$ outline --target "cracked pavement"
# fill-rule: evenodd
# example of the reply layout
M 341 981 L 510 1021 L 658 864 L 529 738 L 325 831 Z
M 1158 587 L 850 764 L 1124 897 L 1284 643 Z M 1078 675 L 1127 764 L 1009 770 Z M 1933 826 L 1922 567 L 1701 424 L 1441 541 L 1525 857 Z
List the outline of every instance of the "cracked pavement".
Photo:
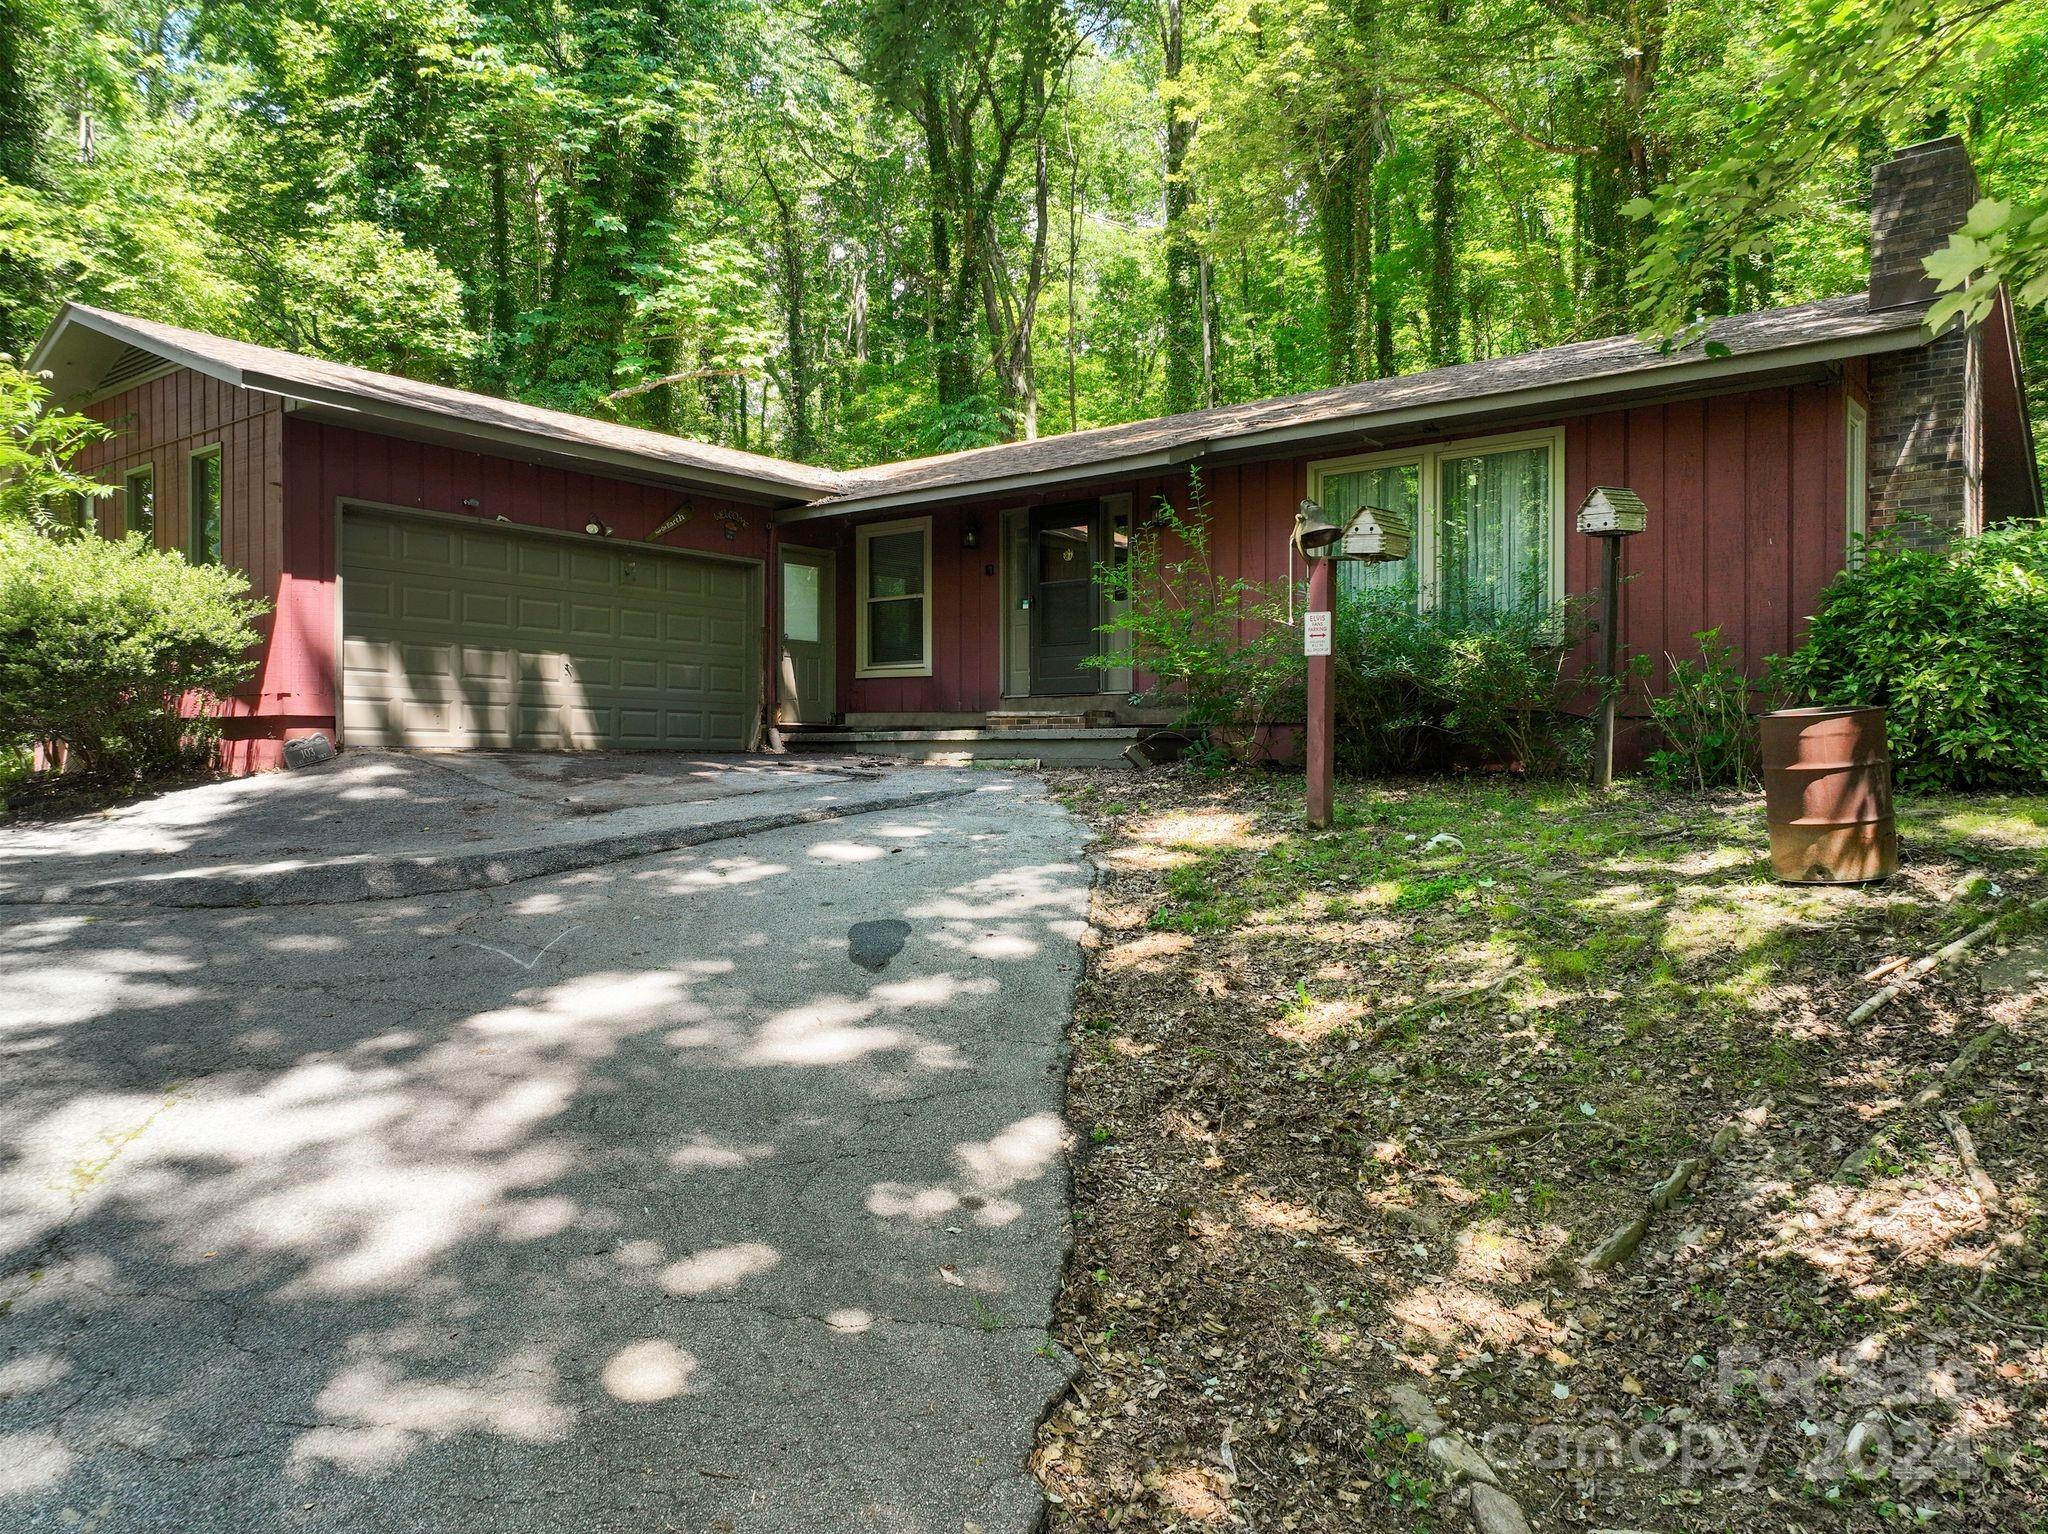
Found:
M 1040 1414 L 1069 1371 L 1045 1332 L 1069 1240 L 1062 1079 L 1089 877 L 1082 829 L 1026 779 L 979 776 L 962 795 L 474 892 L 345 905 L 203 910 L 42 906 L 0 912 L 0 1530 L 219 1531 L 259 1529 L 845 1531 L 1026 1534 L 1040 1507 L 1025 1461 Z M 901 951 L 857 963 L 848 934 L 862 922 L 905 923 Z

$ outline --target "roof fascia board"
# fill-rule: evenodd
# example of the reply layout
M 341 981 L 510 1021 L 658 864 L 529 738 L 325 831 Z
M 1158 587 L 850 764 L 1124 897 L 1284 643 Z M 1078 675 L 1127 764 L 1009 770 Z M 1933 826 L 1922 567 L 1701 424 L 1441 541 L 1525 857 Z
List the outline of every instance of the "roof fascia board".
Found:
M 1326 435 L 1299 444 L 1302 451 L 1321 454 L 1333 451 L 1369 451 L 1401 448 L 1438 439 L 1550 423 L 1618 409 L 1632 409 L 1837 379 L 1842 371 L 1840 362 L 1812 362 L 1761 369 L 1735 380 L 1676 381 L 1588 401 L 1588 409 L 1561 408 L 1554 402 L 1513 403 L 1494 407 L 1495 396 L 1480 403 L 1483 408 L 1421 415 L 1417 420 L 1388 423 L 1382 418 L 1339 423 Z M 1207 460 L 1218 465 L 1274 456 L 1276 449 L 1266 445 L 1244 447 L 1237 439 L 1215 442 Z
M 175 367 L 182 366 L 231 385 L 244 386 L 244 377 L 239 369 L 176 344 L 163 341 L 115 321 L 96 315 L 89 321 L 81 319 L 73 308 L 69 304 L 32 355 L 31 364 L 37 366 L 71 325 L 76 324 L 165 358 Z M 284 393 L 289 391 L 272 388 L 267 392 Z
M 558 460 L 603 465 L 665 483 L 678 483 L 730 491 L 766 502 L 798 503 L 817 494 L 815 486 L 670 463 L 657 457 L 563 441 L 542 431 L 471 422 L 439 412 L 365 398 L 347 391 L 312 388 L 303 383 L 245 371 L 98 315 L 87 322 L 68 305 L 32 354 L 32 364 L 39 364 L 72 324 L 81 324 L 230 385 L 262 391 L 366 419 L 385 420 L 422 429 L 437 429 L 459 438 L 488 441 L 530 453 L 548 453 Z
M 561 459 L 631 470 L 637 473 L 776 500 L 798 502 L 816 493 L 811 486 L 670 462 L 654 455 L 567 441 L 539 430 L 453 417 L 445 413 L 357 395 L 346 391 L 316 388 L 259 374 L 245 375 L 245 386 L 275 393 L 367 420 L 384 421 L 416 429 L 450 431 L 463 438 L 489 442 L 529 453 L 544 452 Z
M 1041 486 L 1112 477 L 1182 466 L 1202 459 L 1217 444 L 1205 439 L 1147 452 L 1059 468 L 906 491 L 798 507 L 776 518 L 779 526 L 837 516 L 858 515 L 905 506 L 935 504 L 1025 492 Z
M 1929 338 L 1923 326 L 1913 326 L 1723 358 L 1703 358 L 1670 366 L 1380 411 L 1370 411 L 1204 441 L 1148 455 L 1090 462 L 986 481 L 965 482 L 812 505 L 777 520 L 790 522 L 994 496 L 1184 463 L 1205 457 L 1244 456 L 1296 447 L 1311 448 L 1328 439 L 1396 431 L 1404 426 L 1443 423 L 1492 415 L 1521 414 L 1667 392 L 1716 392 L 1765 375 L 1838 363 L 1849 358 L 1925 345 Z
M 673 490 L 711 492 L 749 504 L 778 507 L 800 502 L 804 492 L 685 466 L 663 464 L 658 460 L 576 444 L 568 444 L 541 434 L 464 424 L 430 411 L 402 411 L 376 403 L 372 408 L 307 397 L 305 391 L 278 384 L 250 384 L 287 395 L 287 413 L 306 420 L 577 471 Z

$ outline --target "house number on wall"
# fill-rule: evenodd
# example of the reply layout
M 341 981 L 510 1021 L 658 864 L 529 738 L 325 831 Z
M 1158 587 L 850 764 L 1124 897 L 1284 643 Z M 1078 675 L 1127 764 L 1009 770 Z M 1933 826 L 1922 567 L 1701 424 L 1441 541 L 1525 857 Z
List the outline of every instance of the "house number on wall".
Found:
M 1309 656 L 1329 656 L 1332 652 L 1332 614 L 1328 612 L 1311 611 L 1304 614 L 1304 655 Z

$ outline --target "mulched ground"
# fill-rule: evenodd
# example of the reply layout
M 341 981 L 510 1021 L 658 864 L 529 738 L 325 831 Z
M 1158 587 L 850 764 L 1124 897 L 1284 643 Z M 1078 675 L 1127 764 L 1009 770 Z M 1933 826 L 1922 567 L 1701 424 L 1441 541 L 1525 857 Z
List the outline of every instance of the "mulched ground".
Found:
M 82 774 L 24 773 L 0 785 L 0 825 L 46 823 L 91 815 L 217 780 L 219 775 L 208 772 L 190 772 L 156 777 L 140 782 L 90 778 Z
M 1051 1528 L 1455 1529 L 1472 1527 L 1460 1485 L 1388 1407 L 1405 1381 L 1487 1457 L 1534 1527 L 1692 1531 L 1946 1527 L 2048 1530 L 2048 1240 L 2039 1212 L 2048 1157 L 2048 985 L 2025 962 L 2048 945 L 2024 904 L 2048 895 L 2048 799 L 1916 800 L 1901 808 L 1907 863 L 1898 880 L 1872 889 L 1792 889 L 1769 881 L 1760 801 L 1478 782 L 1374 785 L 1345 793 L 1336 832 L 1302 833 L 1299 780 L 1164 772 L 1047 774 L 1055 792 L 1099 831 L 1094 946 L 1077 1005 L 1070 1079 L 1079 1237 L 1056 1333 L 1083 1371 L 1044 1425 L 1035 1465 L 1054 1502 Z M 1863 976 L 2003 916 L 1998 936 L 1853 1029 L 1848 1014 L 1886 981 Z M 1725 1150 L 1649 1221 L 1639 1249 L 1605 1272 L 1584 1261 L 1687 1157 L 1705 1159 L 1718 1134 Z

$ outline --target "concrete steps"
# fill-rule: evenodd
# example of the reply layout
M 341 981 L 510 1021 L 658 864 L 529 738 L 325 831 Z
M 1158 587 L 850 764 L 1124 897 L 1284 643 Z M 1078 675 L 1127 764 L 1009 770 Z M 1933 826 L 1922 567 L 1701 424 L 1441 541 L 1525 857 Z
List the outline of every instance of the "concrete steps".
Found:
M 1122 753 L 1141 736 L 1137 726 L 1091 727 L 1034 722 L 999 728 L 873 728 L 785 727 L 785 744 L 793 752 L 878 756 L 940 766 L 1129 766 Z

